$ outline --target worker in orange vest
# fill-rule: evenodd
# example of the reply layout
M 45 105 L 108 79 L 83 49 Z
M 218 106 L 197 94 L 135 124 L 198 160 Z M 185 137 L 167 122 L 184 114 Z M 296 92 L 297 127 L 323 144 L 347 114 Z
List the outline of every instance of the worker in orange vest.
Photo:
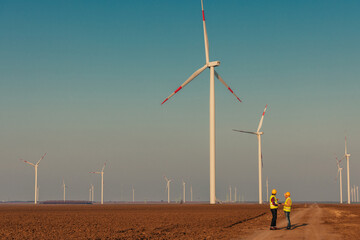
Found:
M 283 210 L 285 214 L 285 216 L 288 222 L 287 229 L 290 230 L 291 228 L 290 215 L 292 203 L 292 201 L 290 197 L 290 192 L 286 192 L 284 195 L 285 197 L 285 201 L 284 205 Z
M 272 196 L 271 194 L 269 202 L 270 204 L 270 208 L 272 215 L 272 219 L 271 223 L 270 230 L 277 230 L 276 224 L 277 216 L 277 210 L 280 203 L 278 203 L 278 199 L 276 198 L 277 190 L 275 189 L 272 190 Z

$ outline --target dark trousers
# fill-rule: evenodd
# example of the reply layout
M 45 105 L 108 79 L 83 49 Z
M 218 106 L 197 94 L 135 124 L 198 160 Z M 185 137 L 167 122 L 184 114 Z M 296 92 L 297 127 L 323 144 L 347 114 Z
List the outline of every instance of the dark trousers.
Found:
M 290 228 L 291 227 L 290 216 L 290 212 L 288 212 L 284 211 L 286 219 L 287 219 L 288 223 L 287 227 Z
M 272 216 L 271 227 L 276 227 L 277 213 L 277 209 L 270 209 L 272 214 Z

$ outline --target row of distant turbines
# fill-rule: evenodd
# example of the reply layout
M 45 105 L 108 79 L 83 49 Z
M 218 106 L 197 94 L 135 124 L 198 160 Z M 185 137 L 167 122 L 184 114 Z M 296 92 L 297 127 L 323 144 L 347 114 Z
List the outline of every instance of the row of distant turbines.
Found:
M 351 186 L 350 181 L 350 165 L 349 160 L 351 155 L 347 152 L 347 139 L 345 136 L 345 152 L 341 159 L 339 159 L 335 156 L 337 164 L 338 171 L 337 174 L 337 178 L 339 178 L 340 192 L 340 203 L 343 203 L 342 183 L 342 172 L 343 168 L 339 165 L 342 161 L 342 160 L 346 159 L 347 169 L 347 203 L 349 204 L 352 202 L 359 202 L 358 191 L 358 186 Z
M 39 189 L 38 184 L 38 177 L 37 179 L 38 167 L 39 165 L 41 160 L 45 157 L 47 153 L 45 153 L 36 164 L 30 162 L 22 159 L 19 159 L 26 163 L 34 167 L 35 173 L 35 180 L 34 203 L 37 204 L 38 200 Z M 100 172 L 90 172 L 88 173 L 100 174 L 101 176 L 101 204 L 103 204 L 103 198 L 104 176 L 104 171 L 106 164 L 105 162 L 102 169 Z M 89 190 L 89 200 L 93 201 L 94 199 L 94 187 L 92 184 Z M 67 187 L 63 178 L 62 188 L 63 186 L 63 199 L 64 203 L 66 199 L 66 189 Z

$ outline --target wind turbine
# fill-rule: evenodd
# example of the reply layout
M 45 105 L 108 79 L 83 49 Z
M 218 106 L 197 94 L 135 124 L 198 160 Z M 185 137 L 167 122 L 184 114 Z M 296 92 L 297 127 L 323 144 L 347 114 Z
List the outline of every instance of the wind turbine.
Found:
M 183 188 L 183 203 L 187 202 L 186 201 L 185 194 L 185 188 L 186 182 L 185 184 L 184 180 L 182 180 Z
M 259 178 L 259 204 L 262 204 L 263 200 L 262 199 L 262 160 L 261 141 L 261 135 L 263 135 L 263 132 L 260 132 L 260 130 L 262 126 L 265 113 L 266 109 L 267 109 L 267 105 L 266 105 L 264 110 L 256 132 L 251 132 L 247 131 L 237 130 L 233 129 L 233 131 L 241 132 L 244 133 L 253 134 L 257 136 L 258 142 L 258 160 Z
M 63 185 L 62 183 L 63 187 L 63 200 L 65 203 L 66 199 L 66 190 L 67 186 L 65 185 L 64 178 L 63 179 Z
M 234 192 L 234 202 L 237 202 L 237 187 L 235 187 Z
M 342 160 L 343 159 L 338 160 L 337 156 L 336 158 L 338 171 L 337 176 L 338 178 L 339 176 L 340 190 L 340 201 L 341 205 L 343 202 L 342 195 L 343 195 L 342 192 L 342 172 L 343 168 L 340 167 L 340 163 Z
M 232 189 L 230 184 L 229 186 L 229 201 L 231 204 L 232 200 Z
M 40 161 L 44 158 L 47 153 L 45 153 L 36 164 L 34 164 L 25 160 L 21 159 L 19 159 L 30 165 L 34 167 L 35 171 L 35 193 L 34 204 L 37 204 L 38 196 L 38 191 L 37 176 L 37 171 Z
M 133 185 L 132 187 L 132 194 L 133 200 L 132 200 L 134 203 L 135 199 L 135 191 Z
M 172 180 L 169 180 L 165 175 L 164 178 L 167 183 L 166 188 L 168 192 L 168 203 L 170 203 L 170 182 L 172 182 Z
M 103 181 L 104 169 L 106 165 L 106 162 L 105 162 L 101 171 L 102 172 L 90 172 L 88 173 L 101 174 L 101 204 L 103 204 L 103 184 L 104 186 Z
M 215 171 L 215 95 L 214 80 L 214 76 L 223 84 L 224 84 L 227 89 L 241 102 L 240 98 L 238 98 L 231 88 L 230 88 L 220 76 L 214 69 L 216 67 L 220 65 L 220 61 L 216 61 L 210 62 L 209 59 L 209 48 L 207 32 L 206 27 L 204 10 L 203 5 L 203 0 L 201 0 L 202 11 L 203 21 L 204 39 L 205 49 L 205 56 L 206 62 L 204 66 L 197 70 L 179 87 L 168 97 L 161 103 L 164 104 L 168 100 L 175 94 L 183 88 L 207 68 L 211 69 L 210 70 L 210 91 L 209 114 L 210 148 L 210 204 L 215 204 L 216 200 Z
M 191 184 L 190 188 L 191 202 L 193 201 L 193 195 L 192 186 Z
M 91 184 L 91 201 L 94 202 L 94 186 L 95 185 Z
M 92 189 L 90 185 L 89 190 L 89 202 L 93 201 L 92 200 L 91 195 L 92 197 Z
M 348 193 L 348 197 L 347 201 L 349 205 L 350 203 L 350 179 L 349 162 L 350 155 L 351 154 L 347 153 L 347 140 L 345 135 L 345 153 L 343 157 L 343 158 L 346 157 L 347 163 L 347 187 Z

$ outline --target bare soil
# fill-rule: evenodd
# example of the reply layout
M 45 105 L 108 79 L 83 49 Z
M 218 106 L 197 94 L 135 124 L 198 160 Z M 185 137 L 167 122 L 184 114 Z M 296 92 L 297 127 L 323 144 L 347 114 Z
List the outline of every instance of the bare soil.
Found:
M 295 205 L 291 214 L 293 230 L 285 230 L 286 223 L 282 211 L 279 209 L 278 226 L 281 230 L 273 231 L 269 230 L 271 215 L 267 205 L 249 204 L 226 204 L 220 205 L 176 204 L 118 205 L 107 204 L 99 205 L 0 205 L 0 239 L 276 239 L 357 239 L 360 233 L 360 206 L 354 205 Z

